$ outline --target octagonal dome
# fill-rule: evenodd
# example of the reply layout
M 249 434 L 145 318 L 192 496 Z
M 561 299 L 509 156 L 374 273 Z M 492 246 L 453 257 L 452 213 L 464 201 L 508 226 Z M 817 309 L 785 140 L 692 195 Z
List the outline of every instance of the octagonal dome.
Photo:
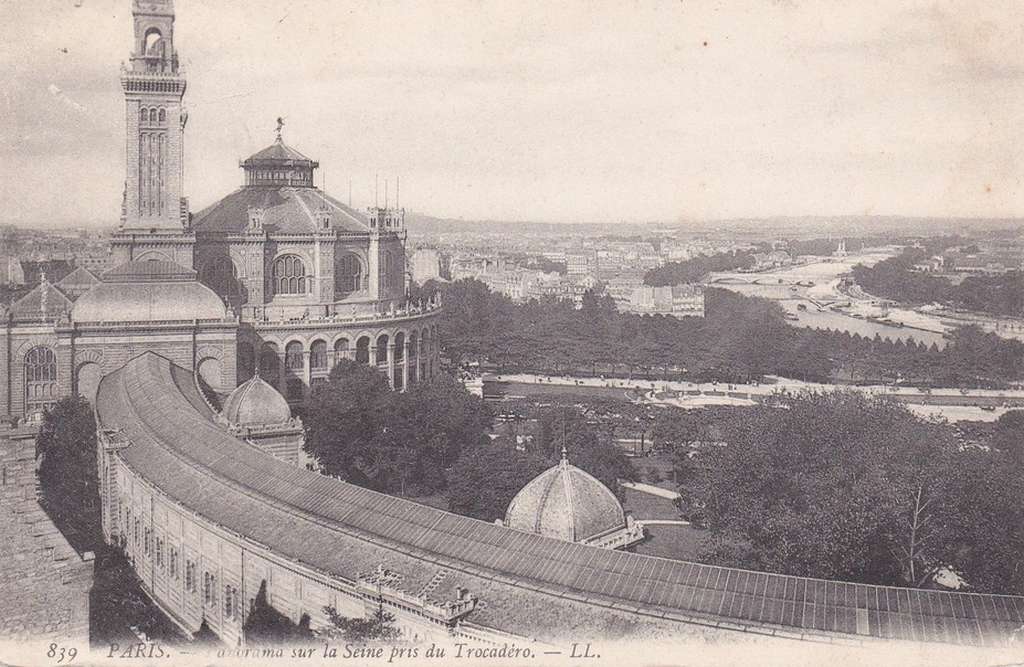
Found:
M 317 162 L 288 146 L 278 137 L 275 143 L 251 156 L 239 164 L 245 170 L 245 185 L 197 213 L 191 222 L 198 234 L 244 234 L 248 228 L 251 214 L 258 211 L 262 221 L 262 227 L 268 234 L 311 234 L 318 231 L 317 213 L 324 210 L 330 214 L 332 228 L 345 233 L 368 233 L 370 222 L 364 214 L 342 203 L 314 185 Z
M 275 388 L 265 381 L 257 374 L 234 389 L 223 404 L 222 415 L 232 424 L 242 426 L 269 425 L 285 423 L 291 419 L 291 411 L 286 400 Z
M 622 506 L 611 490 L 590 474 L 568 463 L 564 453 L 561 462 L 539 475 L 520 490 L 509 505 L 504 522 L 507 527 L 574 542 L 587 542 L 598 536 L 626 527 L 626 519 Z

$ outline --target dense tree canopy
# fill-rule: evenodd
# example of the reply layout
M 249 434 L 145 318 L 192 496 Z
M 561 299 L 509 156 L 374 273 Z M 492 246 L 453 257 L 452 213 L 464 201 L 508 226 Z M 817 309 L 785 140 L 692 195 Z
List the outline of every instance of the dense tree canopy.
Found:
M 538 475 L 559 462 L 563 445 L 571 464 L 591 474 L 614 492 L 621 496 L 620 480 L 636 480 L 637 474 L 628 458 L 588 421 L 577 407 L 542 408 L 538 416 L 538 434 L 521 452 L 510 442 L 496 441 L 484 447 L 466 450 L 458 460 L 449 475 L 449 510 L 489 521 L 502 518 L 515 494 Z
M 549 461 L 555 462 L 560 459 L 563 446 L 571 464 L 591 474 L 617 495 L 622 496 L 622 490 L 618 483 L 620 479 L 635 480 L 637 475 L 633 465 L 621 450 L 600 436 L 579 410 L 562 407 L 543 410 L 539 417 L 540 433 L 535 442 L 536 450 Z
M 384 375 L 372 367 L 344 359 L 332 371 L 327 382 L 316 387 L 304 408 L 307 431 L 306 449 L 318 462 L 324 472 L 370 488 L 409 495 L 435 492 L 446 485 L 445 471 L 458 457 L 464 447 L 476 447 L 485 441 L 492 416 L 482 400 L 469 394 L 457 381 L 445 375 L 410 386 L 405 393 L 392 391 Z
M 738 411 L 722 425 L 724 445 L 701 448 L 680 467 L 679 476 L 690 492 L 684 495 L 701 508 L 714 540 L 706 557 L 715 563 L 807 576 L 887 584 L 922 586 L 942 567 L 953 567 L 978 591 L 1024 592 L 1024 574 L 1017 572 L 1017 557 L 1012 555 L 1024 537 L 1024 489 L 1017 476 L 1005 474 L 1002 454 L 956 447 L 950 427 L 916 418 L 897 402 L 854 394 L 836 393 L 803 396 L 788 402 L 787 409 L 761 407 Z
M 1015 464 L 1017 473 L 1024 472 L 1024 410 L 1016 409 L 1004 413 L 997 419 L 991 441 L 991 446 L 1003 453 Z
M 942 277 L 914 271 L 912 267 L 931 256 L 927 249 L 909 248 L 898 256 L 884 260 L 871 267 L 859 266 L 854 268 L 854 279 L 865 291 L 873 295 L 912 305 L 939 303 L 963 310 L 978 312 L 997 316 L 1020 317 L 1024 314 L 1024 271 L 1014 270 L 1003 274 L 971 276 L 956 284 Z
M 380 439 L 384 428 L 382 407 L 391 391 L 386 377 L 375 368 L 344 358 L 332 369 L 327 383 L 315 387 L 304 408 L 306 432 L 305 448 L 326 473 L 363 485 L 372 485 L 372 479 L 368 472 L 373 464 L 373 452 Z
M 502 519 L 511 500 L 528 482 L 552 465 L 550 459 L 534 452 L 518 451 L 515 447 L 502 443 L 494 443 L 483 447 L 468 449 L 458 459 L 449 475 L 448 495 L 449 511 L 487 521 Z
M 822 331 L 790 326 L 781 308 L 773 302 L 714 288 L 706 289 L 706 318 L 619 313 L 610 298 L 585 297 L 579 310 L 568 302 L 549 300 L 516 304 L 474 280 L 461 280 L 447 286 L 444 293 L 445 310 L 440 325 L 440 338 L 447 356 L 456 363 L 471 361 L 493 364 L 500 369 L 545 372 L 610 373 L 643 372 L 725 382 L 752 381 L 771 373 L 810 381 L 901 382 L 925 386 L 998 386 L 1024 378 L 1024 343 L 987 334 L 971 326 L 957 331 L 944 349 L 915 342 L 863 337 L 833 330 Z
M 671 286 L 697 282 L 710 272 L 723 272 L 749 268 L 755 264 L 754 253 L 747 251 L 735 251 L 708 256 L 699 256 L 679 262 L 669 262 L 660 267 L 648 271 L 644 277 L 644 284 L 652 286 Z
M 45 412 L 37 440 L 36 456 L 40 459 L 38 474 L 42 495 L 42 503 L 72 545 L 81 550 L 96 550 L 102 543 L 99 494 L 98 488 L 96 424 L 91 404 L 78 395 L 64 398 Z
M 320 635 L 329 639 L 336 639 L 348 642 L 392 642 L 400 638 L 402 632 L 396 627 L 394 615 L 380 607 L 369 617 L 349 617 L 341 616 L 333 606 L 325 606 L 324 611 L 331 625 L 321 630 Z

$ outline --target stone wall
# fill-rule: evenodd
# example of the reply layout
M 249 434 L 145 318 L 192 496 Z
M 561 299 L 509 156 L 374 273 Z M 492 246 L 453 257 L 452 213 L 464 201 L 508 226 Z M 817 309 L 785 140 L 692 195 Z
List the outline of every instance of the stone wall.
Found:
M 119 368 L 132 358 L 146 351 L 154 351 L 187 368 L 198 368 L 202 362 L 213 358 L 219 371 L 219 381 L 210 384 L 218 391 L 229 392 L 236 386 L 237 325 L 232 322 L 177 326 L 168 326 L 155 322 L 150 326 L 118 326 L 76 328 L 49 324 L 18 324 L 4 330 L 0 340 L 0 416 L 26 416 L 25 357 L 32 348 L 42 346 L 54 350 L 57 360 L 57 377 L 54 401 L 77 392 L 89 399 L 99 377 Z M 79 382 L 82 372 L 90 373 L 90 380 L 84 384 Z
M 71 641 L 85 647 L 88 643 L 89 619 L 89 595 L 93 579 L 93 558 L 91 553 L 80 555 L 65 540 L 36 501 L 35 433 L 32 429 L 0 426 L 0 561 L 4 565 L 0 572 L 0 641 L 32 639 L 36 641 L 57 640 Z

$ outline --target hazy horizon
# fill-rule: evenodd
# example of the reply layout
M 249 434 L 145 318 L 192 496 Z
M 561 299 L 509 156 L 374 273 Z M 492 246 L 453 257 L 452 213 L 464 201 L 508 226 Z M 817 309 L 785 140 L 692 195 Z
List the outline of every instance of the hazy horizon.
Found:
M 880 216 L 920 218 L 1024 218 L 1024 146 L 1017 138 L 1024 93 L 1024 26 L 1014 3 L 987 3 L 966 13 L 944 2 L 863 3 L 847 8 L 828 3 L 752 2 L 729 7 L 692 3 L 412 3 L 346 4 L 315 0 L 281 3 L 253 0 L 242 5 L 177 0 L 176 45 L 187 75 L 186 193 L 195 212 L 232 191 L 242 182 L 238 161 L 273 141 L 274 119 L 285 116 L 285 142 L 319 161 L 330 192 L 345 201 L 351 179 L 355 206 L 373 203 L 374 176 L 401 178 L 402 205 L 430 216 L 452 219 L 537 222 L 702 224 L 746 218 Z M 130 0 L 47 0 L 0 5 L 0 63 L 10 74 L 2 99 L 6 122 L 0 137 L 0 204 L 11 223 L 45 227 L 114 225 L 119 214 L 124 168 L 124 107 L 118 76 L 131 45 Z

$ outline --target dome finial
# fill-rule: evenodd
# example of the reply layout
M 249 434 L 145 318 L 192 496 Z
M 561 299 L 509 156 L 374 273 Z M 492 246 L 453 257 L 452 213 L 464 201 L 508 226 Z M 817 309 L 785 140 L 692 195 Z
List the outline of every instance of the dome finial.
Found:
M 282 142 L 282 134 L 284 123 L 284 117 L 277 117 L 276 138 L 276 142 Z
M 561 460 L 563 464 L 568 464 L 567 451 L 567 449 L 564 443 L 563 444 L 561 450 Z

